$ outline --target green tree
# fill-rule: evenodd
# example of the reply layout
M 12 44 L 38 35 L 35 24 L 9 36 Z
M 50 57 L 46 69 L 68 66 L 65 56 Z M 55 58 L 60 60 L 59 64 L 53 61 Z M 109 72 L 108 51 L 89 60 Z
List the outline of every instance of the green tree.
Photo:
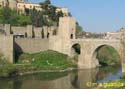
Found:
M 62 17 L 63 17 L 63 13 L 64 12 L 60 11 L 56 13 L 54 21 L 55 20 L 57 22 L 59 22 L 59 18 Z
M 76 35 L 75 33 L 77 39 L 78 38 L 82 38 L 86 33 L 86 32 L 82 30 L 84 29 L 80 26 L 78 22 L 76 22 Z
M 3 16 L 3 23 L 6 24 L 4 23 L 9 24 L 10 24 L 11 20 L 10 22 L 11 16 L 11 9 L 8 7 L 4 7 L 1 11 L 3 12 L 1 12 Z
M 0 8 L 0 23 L 5 24 L 9 24 L 14 25 L 18 26 L 16 25 L 22 26 L 26 25 L 31 24 L 31 18 L 30 20 L 29 16 L 22 15 L 18 15 L 16 10 L 12 10 L 8 7 L 2 7 L 4 8 Z
M 25 26 L 31 24 L 32 24 L 32 22 L 29 16 L 21 15 L 19 15 L 18 24 L 18 25 Z
M 49 0 L 45 0 L 45 1 L 40 3 L 41 7 L 45 10 L 48 10 L 48 6 L 52 5 L 51 4 L 51 1 Z
M 51 1 L 49 0 L 45 0 L 45 2 L 44 3 L 48 5 L 52 4 L 51 3 Z
M 32 24 L 37 27 L 41 27 L 42 26 L 47 25 L 48 21 L 47 20 L 47 15 L 45 15 L 43 11 L 38 11 L 35 9 L 31 10 L 30 9 L 30 14 L 29 15 L 32 21 Z

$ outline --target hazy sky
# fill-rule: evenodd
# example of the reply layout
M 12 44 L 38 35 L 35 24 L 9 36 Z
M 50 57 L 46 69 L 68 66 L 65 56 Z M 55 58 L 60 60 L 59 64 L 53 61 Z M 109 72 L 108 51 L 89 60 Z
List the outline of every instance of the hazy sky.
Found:
M 88 32 L 109 32 L 116 31 L 122 27 L 125 27 L 125 0 L 51 0 L 54 5 L 63 7 L 67 7 L 72 14 L 73 16 L 79 23 L 83 28 L 83 30 L 87 31 Z M 45 0 L 30 0 L 28 1 L 35 2 L 41 2 Z

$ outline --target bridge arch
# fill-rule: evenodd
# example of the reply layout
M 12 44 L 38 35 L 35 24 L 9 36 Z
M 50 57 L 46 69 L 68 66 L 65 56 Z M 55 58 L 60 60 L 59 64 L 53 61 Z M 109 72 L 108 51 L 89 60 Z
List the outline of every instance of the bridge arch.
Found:
M 120 62 L 121 60 L 121 56 L 120 55 L 119 48 L 116 47 L 116 45 L 108 44 L 102 44 L 100 45 L 99 45 L 96 47 L 95 48 L 93 51 L 92 55 L 92 59 L 96 60 L 97 64 L 96 62 L 97 65 L 101 64 L 100 61 L 101 63 L 100 59 L 97 58 L 98 54 L 98 52 L 101 48 L 105 46 L 105 47 L 109 47 L 112 48 L 117 55 L 119 59 Z M 109 60 L 110 60 L 110 59 L 109 58 Z M 117 60 L 118 60 L 118 59 L 117 58 Z M 116 60 L 115 59 L 115 61 L 116 61 Z
M 81 45 L 79 43 L 75 43 L 71 45 L 71 56 L 80 55 L 81 53 Z

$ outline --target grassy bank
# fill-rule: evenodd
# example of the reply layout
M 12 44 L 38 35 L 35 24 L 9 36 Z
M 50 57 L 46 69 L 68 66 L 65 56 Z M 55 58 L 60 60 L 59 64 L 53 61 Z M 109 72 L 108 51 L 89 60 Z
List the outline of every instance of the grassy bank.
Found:
M 19 58 L 19 59 L 18 63 L 23 64 L 30 64 L 38 68 L 40 68 L 46 70 L 50 70 L 61 69 L 65 69 L 73 66 L 71 61 L 68 60 L 68 56 L 64 54 L 54 51 L 48 50 L 49 51 L 42 52 L 31 54 L 22 54 Z
M 11 76 L 15 76 L 20 73 L 23 73 L 33 71 L 48 70 L 65 70 L 65 69 L 74 67 L 77 65 L 75 65 L 70 61 L 72 60 L 69 60 L 67 55 L 54 51 L 50 50 L 48 50 L 48 51 L 36 53 L 30 54 L 25 53 L 19 56 L 18 62 L 15 64 L 9 64 L 5 62 L 3 66 L 3 63 L 1 62 L 2 64 L 0 66 L 0 76 L 5 77 Z

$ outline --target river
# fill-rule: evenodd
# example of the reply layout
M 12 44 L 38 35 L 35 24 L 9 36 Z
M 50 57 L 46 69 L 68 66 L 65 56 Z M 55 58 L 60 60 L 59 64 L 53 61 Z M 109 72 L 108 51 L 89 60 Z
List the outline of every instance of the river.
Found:
M 47 73 L 40 73 L 28 75 L 12 78 L 5 79 L 1 79 L 0 82 L 0 89 L 95 89 L 89 86 L 92 86 L 91 82 L 92 83 L 102 83 L 107 81 L 120 79 L 122 76 L 121 67 L 117 66 L 110 66 L 106 67 L 99 68 L 87 70 L 81 70 L 69 72 L 65 72 Z

